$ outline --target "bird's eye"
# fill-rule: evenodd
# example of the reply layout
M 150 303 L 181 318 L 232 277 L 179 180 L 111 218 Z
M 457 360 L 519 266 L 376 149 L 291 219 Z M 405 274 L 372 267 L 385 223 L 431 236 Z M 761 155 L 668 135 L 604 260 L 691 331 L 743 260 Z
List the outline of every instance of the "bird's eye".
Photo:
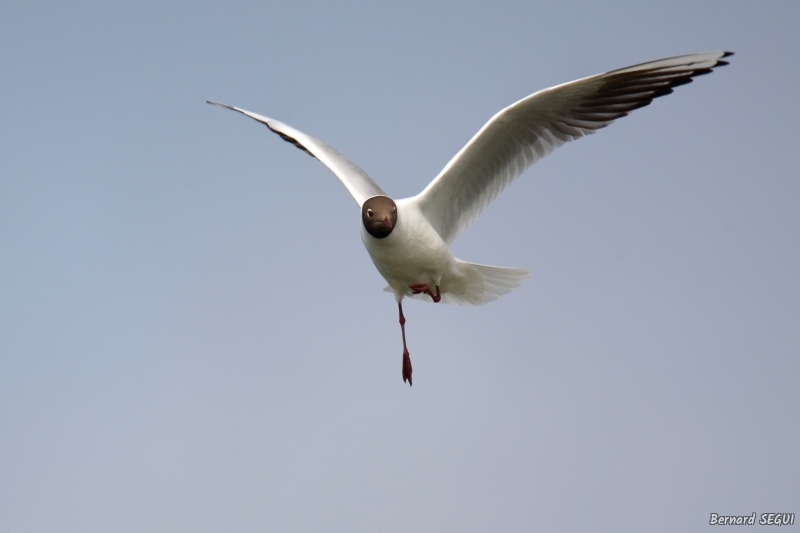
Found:
M 373 215 L 373 211 L 370 209 L 368 209 L 367 212 L 367 216 L 371 218 Z
M 393 211 L 395 214 L 397 210 L 396 211 L 396 207 L 395 208 L 394 206 Z

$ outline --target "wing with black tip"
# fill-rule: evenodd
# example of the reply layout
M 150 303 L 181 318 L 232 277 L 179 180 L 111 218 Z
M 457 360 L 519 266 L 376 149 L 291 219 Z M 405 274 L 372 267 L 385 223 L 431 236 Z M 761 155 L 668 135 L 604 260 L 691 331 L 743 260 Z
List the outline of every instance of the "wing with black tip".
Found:
M 414 199 L 431 224 L 448 244 L 453 242 L 507 186 L 533 164 L 566 142 L 577 139 L 607 126 L 635 109 L 649 105 L 653 99 L 671 93 L 674 87 L 692 82 L 693 77 L 709 73 L 715 68 L 728 63 L 721 59 L 733 54 L 719 51 L 680 56 L 636 65 L 577 80 L 540 91 L 521 100 L 497 113 L 452 159 L 435 179 Z
M 227 104 L 207 100 L 207 103 L 229 109 L 243 114 L 265 125 L 284 140 L 293 144 L 321 162 L 330 169 L 349 191 L 360 207 L 367 198 L 379 195 L 385 195 L 383 190 L 360 168 L 340 153 L 322 141 L 293 128 L 279 121 Z

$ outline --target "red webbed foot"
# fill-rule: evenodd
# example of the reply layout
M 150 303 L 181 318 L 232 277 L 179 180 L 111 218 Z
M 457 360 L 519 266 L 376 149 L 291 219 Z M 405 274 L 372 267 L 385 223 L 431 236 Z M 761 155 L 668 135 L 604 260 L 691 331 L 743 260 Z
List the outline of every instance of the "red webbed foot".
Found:
M 413 385 L 412 380 L 412 367 L 410 359 L 409 352 L 404 348 L 402 367 L 402 371 L 403 381 L 408 382 L 411 387 Z
M 434 303 L 437 303 L 441 301 L 440 287 L 437 284 L 436 289 L 436 294 L 433 293 L 428 284 L 422 283 L 408 285 L 412 292 L 412 294 L 419 294 L 426 293 L 432 297 Z

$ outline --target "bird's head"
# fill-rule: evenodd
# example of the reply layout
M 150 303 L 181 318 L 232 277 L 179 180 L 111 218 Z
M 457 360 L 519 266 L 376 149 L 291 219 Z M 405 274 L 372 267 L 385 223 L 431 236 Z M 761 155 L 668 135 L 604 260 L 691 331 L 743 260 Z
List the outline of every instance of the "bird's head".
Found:
M 365 229 L 373 237 L 380 239 L 387 237 L 393 230 L 397 222 L 397 206 L 393 200 L 385 196 L 374 196 L 365 201 L 362 207 L 362 219 Z

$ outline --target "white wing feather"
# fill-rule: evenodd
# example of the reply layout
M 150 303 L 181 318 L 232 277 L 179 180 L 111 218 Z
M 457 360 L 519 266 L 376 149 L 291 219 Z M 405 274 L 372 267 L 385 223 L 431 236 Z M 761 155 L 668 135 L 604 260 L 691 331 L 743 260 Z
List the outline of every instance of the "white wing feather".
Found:
M 282 139 L 295 145 L 320 161 L 331 170 L 336 177 L 340 180 L 360 206 L 369 198 L 378 195 L 386 195 L 383 190 L 360 168 L 340 153 L 322 141 L 293 128 L 279 121 L 227 104 L 207 100 L 207 103 L 236 111 L 264 124 L 272 131 L 278 134 Z
M 452 243 L 508 185 L 530 166 L 563 144 L 591 133 L 612 123 L 632 110 L 650 104 L 654 98 L 671 93 L 673 87 L 691 82 L 693 77 L 711 72 L 711 68 L 728 64 L 720 59 L 729 56 L 731 52 L 710 52 L 682 56 L 645 63 L 585 78 L 540 91 L 523 99 L 504 109 L 491 118 L 462 150 L 458 152 L 433 181 L 413 200 L 447 244 Z

